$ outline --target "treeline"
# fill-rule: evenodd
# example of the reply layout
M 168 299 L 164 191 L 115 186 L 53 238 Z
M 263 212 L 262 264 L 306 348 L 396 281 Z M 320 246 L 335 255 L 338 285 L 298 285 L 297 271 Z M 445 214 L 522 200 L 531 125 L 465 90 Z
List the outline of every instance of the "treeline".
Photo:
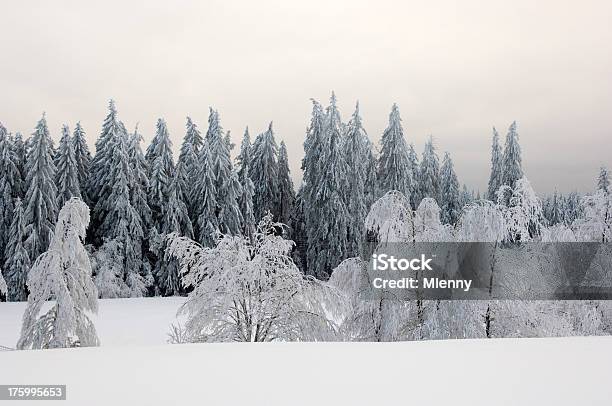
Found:
M 44 113 L 31 136 L 25 141 L 20 133 L 11 134 L 0 123 L 0 261 L 7 284 L 9 300 L 27 300 L 27 275 L 33 261 L 48 248 L 59 210 L 72 196 L 82 199 L 91 210 L 91 221 L 86 238 L 100 297 L 119 297 L 184 294 L 176 261 L 166 255 L 166 235 L 175 232 L 210 248 L 223 235 L 241 235 L 252 238 L 259 220 L 270 212 L 275 220 L 288 226 L 280 232 L 297 243 L 291 255 L 302 272 L 325 280 L 342 260 L 360 255 L 365 234 L 364 220 L 373 202 L 389 190 L 396 190 L 408 197 L 413 210 L 427 197 L 435 199 L 441 210 L 443 224 L 455 224 L 464 206 L 480 196 L 460 185 L 449 152 L 445 153 L 441 163 L 432 137 L 427 140 L 420 161 L 413 145 L 405 140 L 398 105 L 393 105 L 379 149 L 375 147 L 363 127 L 358 103 L 348 122 L 343 122 L 333 94 L 327 107 L 315 101 L 304 144 L 305 155 L 302 162 L 303 182 L 296 194 L 289 170 L 289 159 L 284 142 L 277 144 L 272 124 L 252 141 L 247 127 L 236 160 L 232 162 L 230 133 L 222 128 L 218 112 L 211 107 L 205 134 L 188 116 L 178 159 L 174 159 L 166 122 L 159 118 L 153 140 L 143 153 L 142 137 L 137 128 L 129 132 L 119 117 L 115 104 L 111 101 L 92 155 L 85 140 L 85 131 L 78 122 L 73 131 L 63 125 L 59 146 L 54 146 Z M 488 199 L 496 200 L 495 192 L 503 185 L 513 186 L 523 175 L 517 130 L 515 122 L 509 128 L 503 150 L 494 128 Z M 574 207 L 562 207 L 559 199 L 553 199 L 547 210 L 556 222 L 559 213 L 571 213 Z

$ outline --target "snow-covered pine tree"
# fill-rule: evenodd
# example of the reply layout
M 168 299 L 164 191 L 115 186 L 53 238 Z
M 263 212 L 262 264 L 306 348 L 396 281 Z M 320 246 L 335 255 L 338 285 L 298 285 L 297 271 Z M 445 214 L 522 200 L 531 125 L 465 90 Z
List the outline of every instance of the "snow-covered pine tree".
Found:
M 249 175 L 249 169 L 251 165 L 252 157 L 252 147 L 249 132 L 247 127 L 245 131 L 241 145 L 241 151 L 237 158 L 238 168 L 238 178 L 241 185 L 242 192 L 238 200 L 239 207 L 243 218 L 242 227 L 242 234 L 251 241 L 256 227 L 256 221 L 254 217 L 253 199 L 254 193 L 254 185 Z
M 187 205 L 192 222 L 196 222 L 196 209 L 192 200 L 192 193 L 197 179 L 192 175 L 197 172 L 198 154 L 202 147 L 203 140 L 200 131 L 190 117 L 187 117 L 186 128 L 186 134 L 182 142 L 179 157 L 176 165 L 181 164 L 181 170 L 175 174 L 182 177 L 186 186 L 184 200 Z
M 164 241 L 161 245 L 164 252 L 166 247 L 165 236 L 171 233 L 175 233 L 188 238 L 193 238 L 193 230 L 187 207 L 183 199 L 185 194 L 185 187 L 184 178 L 178 174 L 183 172 L 183 162 L 178 161 L 174 175 L 169 186 L 167 200 L 164 204 L 160 232 L 164 237 Z M 155 273 L 156 279 L 159 287 L 165 296 L 178 295 L 183 291 L 180 280 L 177 260 L 168 255 L 161 255 L 156 264 Z
M 217 111 L 210 108 L 209 127 L 206 134 L 206 138 L 210 152 L 215 184 L 215 190 L 216 194 L 215 199 L 217 205 L 215 210 L 219 230 L 224 234 L 236 235 L 240 233 L 242 224 L 242 216 L 238 204 L 238 199 L 241 193 L 241 189 L 237 175 L 233 170 L 230 154 L 231 142 L 223 137 L 223 130 L 220 124 L 219 115 Z
M 487 198 L 492 201 L 496 201 L 497 197 L 496 192 L 503 183 L 503 154 L 499 139 L 499 135 L 495 127 L 493 127 L 493 131 L 491 153 L 491 169 L 488 187 L 488 193 Z
M 87 186 L 89 179 L 92 157 L 85 138 L 85 132 L 79 121 L 77 122 L 72 137 L 72 142 L 75 158 L 80 189 L 85 202 L 88 203 L 87 192 Z
M 30 291 L 27 307 L 24 314 L 21 334 L 16 348 L 25 349 L 64 348 L 78 346 L 98 346 L 99 342 L 95 328 L 87 313 L 98 313 L 97 291 L 92 279 L 92 270 L 88 254 L 83 244 L 87 227 L 89 223 L 89 207 L 79 199 L 73 198 L 67 202 L 60 212 L 49 250 L 38 257 L 29 273 L 27 284 Z M 53 300 L 53 304 L 48 312 L 39 317 L 42 306 L 49 300 Z
M 123 271 L 122 280 L 126 282 L 121 296 L 141 296 L 146 292 L 148 275 L 143 267 L 142 256 L 142 243 L 144 236 L 141 217 L 132 204 L 130 196 L 130 186 L 134 178 L 131 169 L 127 151 L 127 134 L 123 127 L 121 133 L 115 136 L 109 143 L 109 168 L 108 181 L 111 188 L 107 199 L 99 200 L 96 209 L 106 213 L 99 227 L 99 233 L 104 241 L 116 240 L 120 247 L 122 259 Z
M 369 209 L 368 203 L 369 199 L 366 189 L 366 185 L 368 181 L 368 173 L 371 154 L 372 156 L 371 147 L 367 134 L 363 128 L 360 114 L 359 113 L 359 103 L 357 102 L 355 110 L 346 128 L 346 132 L 343 142 L 343 152 L 348 171 L 347 188 L 345 192 L 345 199 L 349 215 L 348 242 L 348 257 L 355 257 L 360 255 L 365 235 L 364 221 Z
M 31 264 L 28 254 L 23 244 L 25 234 L 24 213 L 21 200 L 17 198 L 15 204 L 12 220 L 8 236 L 8 240 L 5 253 L 4 270 L 9 289 L 8 291 L 7 300 L 14 301 L 23 301 L 27 300 L 27 291 L 26 284 L 28 272 Z
M 411 170 L 411 163 L 409 159 L 409 151 L 403 133 L 400 114 L 397 104 L 393 104 L 391 112 L 389 116 L 389 123 L 383 134 L 381 144 L 381 151 L 378 164 L 378 183 L 381 193 L 385 193 L 392 190 L 397 190 L 409 198 L 414 192 L 414 187 Z
M 254 212 L 255 220 L 260 219 L 270 210 L 275 220 L 279 220 L 279 173 L 277 155 L 278 157 L 278 147 L 275 140 L 271 122 L 267 130 L 258 136 L 253 145 L 253 155 L 249 172 L 249 176 L 253 182 L 255 191 L 253 199 Z
M 19 196 L 21 187 L 21 176 L 19 172 L 17 156 L 13 147 L 12 141 L 9 137 L 6 129 L 0 122 L 0 259 L 4 258 L 4 250 L 7 243 L 14 207 L 14 199 Z
M 506 185 L 513 189 L 515 186 L 517 181 L 523 177 L 521 150 L 518 140 L 519 138 L 517 131 L 517 125 L 514 121 L 509 128 L 506 138 L 503 154 L 503 185 Z
M 293 206 L 296 198 L 292 180 L 291 178 L 288 160 L 288 155 L 285 143 L 281 140 L 278 159 L 278 172 L 279 208 L 278 207 L 279 214 L 279 222 L 285 224 L 289 224 L 290 217 L 293 210 Z
M 461 211 L 459 183 L 455 172 L 452 160 L 449 153 L 446 151 L 441 169 L 441 199 L 440 203 L 441 213 L 441 219 L 443 224 L 449 224 L 454 225 L 458 219 Z
M 601 165 L 597 183 L 597 188 L 598 190 L 602 190 L 607 193 L 609 192 L 610 186 L 610 182 L 609 173 L 606 167 Z
M 63 207 L 64 203 L 74 197 L 81 199 L 81 190 L 79 180 L 79 170 L 77 165 L 75 153 L 73 144 L 68 126 L 64 125 L 62 128 L 62 135 L 55 160 L 56 172 L 55 182 L 58 190 L 57 194 L 58 200 L 58 207 Z
M 26 233 L 25 246 L 32 261 L 47 249 L 53 233 L 53 224 L 55 223 L 58 210 L 57 205 L 57 189 L 54 182 L 56 170 L 52 157 L 53 147 L 47 125 L 45 114 L 38 122 L 30 142 L 26 166 L 27 174 L 26 183 L 28 187 L 25 199 L 26 205 L 24 217 L 26 226 Z
M 27 187 L 25 183 L 26 175 L 25 169 L 26 159 L 26 147 L 20 132 L 17 132 L 13 138 L 12 143 L 13 149 L 15 154 L 16 164 L 20 176 L 19 177 L 18 181 L 16 181 L 16 190 L 20 198 L 24 198 Z
M 160 118 L 157 122 L 156 129 L 156 135 L 147 149 L 145 156 L 150 172 L 150 178 L 149 197 L 148 201 L 152 214 L 153 222 L 155 226 L 159 231 L 163 214 L 163 205 L 166 199 L 171 178 L 174 172 L 174 166 L 172 154 L 172 145 L 165 120 Z
M 335 95 L 332 93 L 330 104 L 327 108 L 324 120 L 324 133 L 321 139 L 321 153 L 319 159 L 320 178 L 306 201 L 306 222 L 308 243 L 307 262 L 307 272 L 319 278 L 327 279 L 335 267 L 348 256 L 348 246 L 347 233 L 349 222 L 349 214 L 343 193 L 347 190 L 348 172 L 342 148 L 342 128 L 340 116 L 337 108 Z M 313 123 L 320 120 L 313 117 Z
M 432 198 L 438 202 L 440 201 L 440 186 L 439 182 L 440 180 L 439 161 L 434 144 L 432 135 L 431 135 L 425 145 L 420 166 L 420 183 L 419 185 L 420 199 L 429 197 Z
M 409 197 L 411 204 L 412 209 L 416 210 L 420 201 L 419 197 L 420 195 L 419 187 L 420 183 L 420 167 L 418 157 L 413 143 L 411 143 L 409 147 L 408 157 L 410 164 L 412 181 L 413 189 L 413 193 Z
M 219 231 L 219 227 L 216 214 L 216 195 L 215 178 L 213 170 L 213 164 L 208 141 L 206 138 L 199 153 L 196 177 L 197 181 L 194 186 L 192 199 L 197 210 L 196 213 L 195 234 L 199 243 L 204 246 L 209 247 L 214 245 Z
M 305 208 L 303 186 L 303 184 L 298 191 L 289 223 L 290 233 L 290 239 L 294 241 L 295 245 L 293 250 L 292 257 L 299 269 L 304 273 L 306 272 L 307 254 L 307 249 L 308 245 L 306 224 L 305 219 Z
M 132 205 L 139 215 L 142 223 L 143 231 L 149 229 L 153 226 L 151 209 L 148 204 L 147 196 L 147 192 L 149 188 L 148 169 L 147 163 L 142 151 L 141 146 L 142 137 L 138 130 L 138 125 L 130 136 L 128 142 L 128 158 L 132 175 L 132 181 L 130 187 L 130 200 Z
M 87 196 L 90 201 L 91 206 L 95 208 L 98 201 L 102 196 L 108 196 L 111 186 L 107 179 L 109 172 L 109 158 L 112 153 L 112 149 L 108 146 L 123 130 L 117 114 L 117 110 L 114 101 L 110 99 L 109 104 L 109 112 L 103 123 L 101 133 L 95 144 L 95 154 L 91 162 L 89 179 L 87 189 L 88 191 Z M 96 232 L 98 226 L 101 222 L 105 213 L 95 211 L 94 208 L 92 215 L 91 229 Z
M 562 201 L 563 196 L 561 195 L 555 190 L 553 195 L 550 200 L 550 205 L 547 211 L 548 211 L 547 215 L 547 219 L 550 225 L 555 225 L 563 222 L 563 216 L 561 207 Z

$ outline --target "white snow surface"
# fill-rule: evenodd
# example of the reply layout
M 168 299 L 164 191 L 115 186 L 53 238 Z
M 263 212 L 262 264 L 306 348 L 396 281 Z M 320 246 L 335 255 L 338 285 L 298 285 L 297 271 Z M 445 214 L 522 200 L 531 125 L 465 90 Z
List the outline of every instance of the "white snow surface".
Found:
M 22 351 L 0 351 L 0 384 L 66 384 L 68 405 L 170 405 L 193 404 L 228 405 L 380 405 L 403 404 L 444 405 L 555 405 L 612 405 L 612 386 L 608 383 L 612 370 L 612 337 L 427 341 L 394 343 L 289 343 L 165 345 L 169 323 L 176 322 L 175 313 L 183 298 L 102 299 L 99 316 L 94 319 L 103 345 L 98 348 Z M 0 345 L 15 345 L 25 303 L 0 303 Z

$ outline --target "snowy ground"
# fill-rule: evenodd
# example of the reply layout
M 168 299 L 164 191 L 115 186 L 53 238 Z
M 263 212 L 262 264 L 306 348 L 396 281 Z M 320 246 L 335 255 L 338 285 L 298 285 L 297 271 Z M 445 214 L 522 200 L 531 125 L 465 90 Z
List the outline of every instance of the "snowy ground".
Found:
M 182 299 L 156 299 L 103 300 L 97 324 L 104 347 L 61 350 L 27 351 L 0 351 L 0 384 L 67 384 L 68 405 L 169 405 L 192 404 L 225 405 L 380 405 L 403 404 L 430 405 L 612 405 L 612 386 L 608 383 L 612 372 L 612 337 L 545 339 L 469 340 L 392 343 L 301 343 L 164 345 L 168 327 Z M 15 342 L 17 328 L 23 305 L 4 304 L 0 305 L 0 344 Z

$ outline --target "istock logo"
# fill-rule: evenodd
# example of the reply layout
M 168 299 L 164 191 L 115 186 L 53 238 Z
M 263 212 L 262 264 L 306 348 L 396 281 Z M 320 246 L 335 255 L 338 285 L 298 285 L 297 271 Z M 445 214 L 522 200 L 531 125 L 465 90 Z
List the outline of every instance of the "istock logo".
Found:
M 384 254 L 372 254 L 372 270 L 377 271 L 384 271 L 388 270 L 395 271 L 406 271 L 410 270 L 417 271 L 433 270 L 429 263 L 434 259 L 427 258 L 423 253 L 420 258 L 411 258 L 413 259 L 399 258 L 399 259 L 392 255 Z

